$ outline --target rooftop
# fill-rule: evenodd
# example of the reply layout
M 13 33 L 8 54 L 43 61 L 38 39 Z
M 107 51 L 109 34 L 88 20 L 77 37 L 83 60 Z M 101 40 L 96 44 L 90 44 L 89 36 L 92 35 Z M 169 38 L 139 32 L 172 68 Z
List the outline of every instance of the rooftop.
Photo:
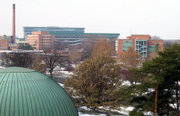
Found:
M 24 68 L 16 67 L 8 67 L 10 68 L 1 69 L 0 72 L 0 104 L 0 110 L 1 108 L 0 116 L 78 116 L 78 113 L 73 102 L 69 96 L 63 88 L 57 83 L 50 78 L 41 73 L 37 72 L 33 70 Z

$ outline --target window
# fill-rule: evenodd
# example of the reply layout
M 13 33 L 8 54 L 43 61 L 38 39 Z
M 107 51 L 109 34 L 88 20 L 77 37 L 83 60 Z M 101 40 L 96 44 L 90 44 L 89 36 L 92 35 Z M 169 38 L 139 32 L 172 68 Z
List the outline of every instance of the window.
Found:
M 147 41 L 144 41 L 144 45 L 147 45 Z

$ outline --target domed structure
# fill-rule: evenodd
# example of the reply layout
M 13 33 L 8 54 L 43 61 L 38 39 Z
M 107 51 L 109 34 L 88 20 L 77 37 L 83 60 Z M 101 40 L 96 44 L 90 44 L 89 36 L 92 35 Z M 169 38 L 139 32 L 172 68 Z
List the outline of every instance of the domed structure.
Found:
M 61 86 L 59 85 L 54 81 L 48 77 L 36 71 L 24 68 L 15 67 L 11 67 L 9 68 L 1 69 L 0 72 L 0 116 L 78 116 L 78 113 L 76 108 L 75 107 L 73 102 L 69 96 Z

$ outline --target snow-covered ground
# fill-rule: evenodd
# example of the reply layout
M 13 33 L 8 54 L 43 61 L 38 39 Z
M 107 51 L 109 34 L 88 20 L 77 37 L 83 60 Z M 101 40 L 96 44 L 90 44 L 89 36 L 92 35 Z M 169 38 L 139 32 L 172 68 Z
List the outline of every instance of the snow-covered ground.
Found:
M 99 107 L 99 109 L 101 109 L 109 111 L 116 112 L 123 115 L 128 116 L 130 111 L 131 111 L 135 108 L 130 106 L 128 107 L 119 107 L 118 111 L 117 109 L 112 109 L 108 107 L 101 107 L 103 106 Z
M 98 113 L 93 113 L 91 111 L 93 110 L 85 106 L 82 106 L 78 108 L 79 110 L 78 114 L 80 115 L 78 116 L 106 116 L 106 114 Z M 88 111 L 85 113 L 81 111 L 83 111 Z M 89 112 L 90 112 L 92 113 L 86 113 Z
M 111 109 L 110 107 L 106 107 L 100 106 L 99 109 L 110 111 L 119 113 L 120 114 L 126 116 L 128 116 L 130 111 L 131 111 L 135 108 L 130 106 L 128 107 L 119 107 L 118 111 L 117 109 Z M 91 109 L 85 106 L 82 106 L 77 109 L 80 109 L 79 113 L 78 111 L 79 115 L 80 116 L 106 116 L 106 114 L 90 114 L 81 112 L 81 110 L 88 111 L 91 111 Z M 64 88 L 64 84 L 60 83 L 59 84 L 60 86 Z M 128 82 L 127 83 L 128 85 Z
M 62 77 L 66 78 L 70 77 L 73 73 L 70 71 L 66 71 L 65 68 L 58 66 L 56 66 L 53 71 L 53 75 L 56 77 Z M 48 69 L 46 73 L 48 76 L 49 72 Z
M 128 86 L 132 86 L 131 85 L 130 81 L 123 81 L 121 85 L 124 86 L 124 85 Z
M 90 114 L 79 112 L 78 111 L 79 116 L 106 116 L 106 114 Z

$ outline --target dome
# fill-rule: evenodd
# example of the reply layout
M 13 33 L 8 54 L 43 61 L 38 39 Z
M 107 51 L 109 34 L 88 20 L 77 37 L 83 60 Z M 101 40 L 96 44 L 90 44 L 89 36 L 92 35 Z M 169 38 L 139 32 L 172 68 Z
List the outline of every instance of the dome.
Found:
M 0 72 L 0 116 L 78 116 L 78 113 L 73 102 L 69 96 L 63 88 L 58 84 L 50 78 L 40 73 L 33 70 L 24 68 L 16 67 L 11 67 L 9 68 L 1 69 Z

